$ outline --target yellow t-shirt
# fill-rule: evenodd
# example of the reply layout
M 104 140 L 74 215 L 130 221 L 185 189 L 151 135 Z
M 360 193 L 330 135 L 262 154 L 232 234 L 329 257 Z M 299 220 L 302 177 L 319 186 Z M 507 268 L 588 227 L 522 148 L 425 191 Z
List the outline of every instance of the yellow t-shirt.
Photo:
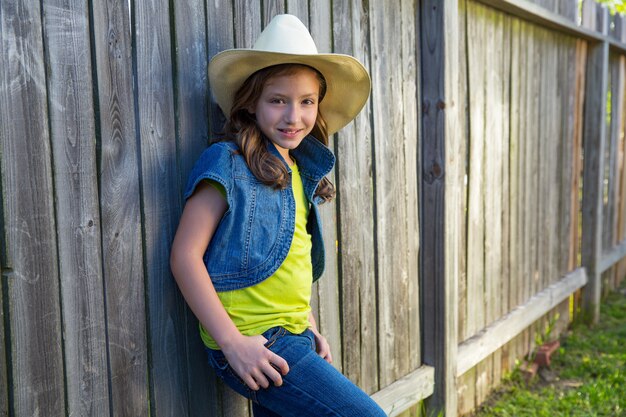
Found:
M 298 168 L 295 164 L 291 167 L 292 173 L 292 190 L 294 195 L 296 208 L 295 230 L 291 246 L 286 259 L 274 274 L 256 285 L 231 291 L 218 292 L 218 296 L 231 319 L 241 333 L 248 336 L 261 334 L 272 327 L 281 326 L 293 333 L 300 334 L 309 327 L 308 317 L 310 310 L 310 303 L 312 279 L 311 246 L 311 237 L 306 228 L 309 207 Z M 220 348 L 204 328 L 200 325 L 201 338 L 206 346 L 212 349 Z M 220 190 L 220 183 L 210 183 Z

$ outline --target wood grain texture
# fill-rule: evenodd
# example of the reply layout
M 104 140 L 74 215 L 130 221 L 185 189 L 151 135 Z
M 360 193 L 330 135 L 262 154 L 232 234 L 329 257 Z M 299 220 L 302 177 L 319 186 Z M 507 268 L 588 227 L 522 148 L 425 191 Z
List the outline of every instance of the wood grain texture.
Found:
M 557 155 L 559 163 L 558 174 L 559 178 L 558 217 L 558 237 L 557 268 L 559 277 L 574 268 L 573 257 L 571 252 L 572 242 L 572 224 L 577 218 L 571 207 L 576 202 L 570 197 L 577 186 L 575 167 L 575 120 L 583 116 L 577 113 L 575 105 L 576 93 L 576 40 L 562 36 L 559 47 L 557 66 L 557 72 L 561 75 L 557 84 L 557 95 L 560 99 L 560 103 L 562 110 L 559 121 L 560 140 Z
M 422 366 L 404 377 L 396 381 L 386 388 L 372 395 L 372 399 L 377 402 L 389 417 L 397 416 L 406 411 L 424 399 L 432 395 L 434 384 L 434 368 L 427 366 Z
M 209 133 L 208 120 L 208 96 L 206 28 L 206 17 L 204 0 L 193 0 L 173 3 L 175 56 L 174 56 L 176 75 L 175 92 L 176 138 L 178 158 L 178 181 L 181 191 L 186 185 L 187 178 L 197 158 L 207 146 Z M 190 416 L 217 415 L 218 411 L 216 378 L 207 361 L 204 346 L 199 336 L 198 321 L 189 308 L 185 308 L 185 321 L 187 361 L 186 366 L 189 390 L 188 396 Z
M 485 85 L 486 70 L 484 65 L 486 49 L 484 46 L 486 41 L 485 25 L 480 23 L 486 20 L 485 14 L 487 9 L 483 6 L 474 2 L 468 2 L 467 7 L 468 68 L 469 120 L 469 159 L 468 194 L 467 227 L 467 285 L 468 289 L 467 312 L 468 319 L 466 333 L 464 339 L 474 334 L 486 325 L 486 308 L 484 300 L 485 292 L 485 216 L 484 196 L 486 192 L 484 183 L 485 173 Z
M 461 140 L 460 145 L 460 152 L 464 157 L 458 162 L 462 165 L 459 169 L 463 172 L 463 180 L 462 197 L 459 207 L 461 218 L 459 245 L 459 273 L 458 296 L 458 331 L 457 335 L 458 341 L 464 341 L 466 333 L 467 323 L 469 318 L 468 309 L 467 251 L 467 203 L 468 189 L 467 185 L 468 171 L 467 155 L 469 143 L 469 96 L 468 92 L 469 86 L 468 74 L 467 31 L 467 0 L 460 0 L 459 5 L 459 70 L 458 97 L 460 109 L 460 116 L 457 124 Z M 463 405 L 459 403 L 459 410 L 464 409 Z M 461 392 L 463 387 L 459 386 L 457 392 Z M 421 160 L 421 146 L 420 148 L 420 162 Z
M 43 413 L 49 416 L 66 416 L 61 308 L 59 301 L 59 278 L 50 136 L 48 121 L 48 109 L 41 9 L 39 2 L 1 2 L 0 7 L 0 31 L 2 71 L 0 77 L 0 163 L 2 182 L 4 248 L 3 283 L 5 321 L 10 337 L 4 347 L 11 349 L 10 375 L 11 399 L 9 415 L 31 416 Z
M 500 80 L 502 93 L 501 102 L 502 115 L 501 122 L 502 137 L 501 152 L 501 167 L 500 171 L 502 192 L 499 197 L 502 202 L 501 212 L 498 216 L 501 220 L 501 235 L 500 274 L 499 285 L 497 289 L 499 293 L 496 311 L 499 317 L 509 311 L 511 307 L 509 303 L 510 286 L 515 284 L 511 280 L 509 256 L 510 252 L 509 247 L 511 240 L 509 236 L 510 208 L 511 204 L 509 191 L 511 180 L 510 156 L 511 116 L 511 84 L 510 80 L 511 68 L 511 19 L 506 15 L 502 15 L 502 31 L 500 41 L 502 45 L 502 54 L 500 58 L 499 67 L 501 74 Z M 497 370 L 501 369 L 498 357 L 493 363 Z
M 141 238 L 139 167 L 137 152 L 133 79 L 132 50 L 128 9 L 116 2 L 93 2 L 92 7 L 95 63 L 97 68 L 97 82 L 99 117 L 99 163 L 100 207 L 102 230 L 102 259 L 107 309 L 107 321 L 112 413 L 116 415 L 148 416 L 149 410 L 147 369 L 148 364 L 143 263 L 143 252 Z
M 234 27 L 235 45 L 236 48 L 252 48 L 261 31 L 261 15 L 260 2 L 253 2 L 242 0 L 233 0 L 233 12 L 234 20 L 232 23 Z
M 144 251 L 146 296 L 149 318 L 149 344 L 151 361 L 149 371 L 151 416 L 188 415 L 188 383 L 185 365 L 186 350 L 184 321 L 186 307 L 171 275 L 169 264 L 170 247 L 181 208 L 180 197 L 182 191 L 179 184 L 175 137 L 173 74 L 170 37 L 169 5 L 167 1 L 155 0 L 135 4 L 136 68 L 137 125 L 139 130 L 139 145 L 141 164 L 142 211 Z
M 418 210 L 419 204 L 418 192 L 419 168 L 418 156 L 422 141 L 420 135 L 420 108 L 418 102 L 418 88 L 421 77 L 418 64 L 419 45 L 416 38 L 416 27 L 419 20 L 419 12 L 413 0 L 404 0 L 401 4 L 402 49 L 403 95 L 403 130 L 405 161 L 404 171 L 405 183 L 405 203 L 407 208 L 406 227 L 406 247 L 404 253 L 408 275 L 407 326 L 404 330 L 409 343 L 409 357 L 408 370 L 411 371 L 418 368 L 422 363 L 421 352 L 421 342 L 419 288 L 419 272 L 418 268 L 420 231 Z
M 234 21 L 232 0 L 219 0 L 206 3 L 207 19 L 207 47 L 209 59 L 217 53 L 235 46 L 233 21 Z M 216 386 L 217 394 L 216 398 L 221 415 L 237 417 L 248 416 L 251 412 L 249 405 L 247 400 L 229 388 L 218 379 Z M 209 140 L 212 141 L 216 138 L 217 132 L 221 131 L 225 119 L 221 110 L 210 95 L 209 110 L 209 121 L 210 125 Z
M 602 247 L 602 198 L 604 163 L 604 151 L 606 140 L 606 99 L 608 83 L 608 70 L 609 48 L 607 43 L 601 43 L 596 45 L 589 45 L 587 57 L 584 126 L 583 130 L 584 152 L 584 165 L 583 190 L 588 190 L 583 193 L 582 212 L 582 263 L 588 269 L 589 281 L 583 292 L 583 314 L 585 319 L 590 322 L 597 322 L 599 315 L 599 309 L 601 290 L 601 278 L 598 268 L 600 260 Z M 583 21 L 591 25 L 597 19 L 586 19 L 583 14 Z M 595 27 L 596 31 L 603 33 L 607 28 Z
M 309 6 L 308 1 L 298 0 L 285 0 L 286 7 L 285 12 L 296 16 L 303 22 L 306 27 L 310 29 L 309 19 L 310 15 Z
M 262 8 L 261 12 L 263 17 L 262 22 L 264 28 L 272 19 L 276 15 L 285 13 L 285 0 L 264 0 L 262 4 Z
M 456 126 L 459 117 L 458 102 L 458 35 L 459 13 L 457 1 L 432 2 L 427 0 L 420 5 L 421 23 L 421 59 L 429 64 L 422 67 L 423 126 L 422 130 L 424 139 L 422 158 L 422 219 L 429 219 L 421 224 L 421 248 L 423 320 L 424 362 L 435 367 L 435 391 L 429 402 L 430 411 L 447 410 L 457 410 L 456 369 L 457 329 L 458 314 L 457 307 L 457 296 L 459 255 L 458 241 L 460 234 L 461 214 L 458 210 L 462 196 L 463 170 L 459 160 L 462 139 Z
M 95 131 L 94 106 L 92 91 L 91 52 L 89 42 L 89 12 L 86 1 L 74 1 L 70 2 L 50 0 L 43 3 L 45 56 L 48 67 L 48 90 L 50 129 L 54 170 L 54 184 L 57 219 L 57 230 L 64 338 L 65 369 L 67 381 L 67 408 L 70 415 L 97 416 L 109 414 L 109 395 L 105 304 L 103 291 L 102 258 Z
M 325 249 L 325 270 L 322 278 L 315 284 L 314 289 L 318 295 L 317 311 L 318 317 L 317 321 L 320 330 L 326 337 L 330 345 L 333 358 L 342 358 L 342 348 L 339 293 L 340 289 L 339 274 L 337 258 L 338 247 L 337 222 L 337 200 L 331 202 L 324 204 L 320 209 L 321 220 L 323 225 L 323 234 Z M 332 11 L 330 0 L 316 2 L 315 7 L 310 10 L 310 32 L 320 53 L 327 53 L 333 50 L 332 42 L 333 24 L 331 20 Z M 336 183 L 336 169 L 329 173 L 328 178 L 332 183 Z M 329 137 L 329 149 L 336 150 L 335 137 Z M 339 371 L 343 370 L 341 360 L 334 360 L 333 364 Z
M 418 271 L 410 271 L 409 257 L 414 255 L 414 250 L 409 243 L 409 235 L 418 231 L 407 229 L 408 218 L 413 212 L 409 209 L 417 204 L 416 178 L 405 178 L 407 160 L 417 155 L 406 155 L 405 141 L 417 141 L 417 136 L 404 138 L 403 121 L 405 108 L 403 101 L 403 80 L 413 80 L 414 74 L 403 74 L 402 44 L 396 40 L 402 38 L 401 9 L 385 6 L 370 9 L 370 19 L 372 46 L 372 64 L 374 139 L 375 159 L 375 200 L 377 216 L 376 232 L 377 236 L 378 297 L 380 388 L 384 387 L 411 371 L 409 362 L 410 338 L 407 332 L 409 328 L 409 280 L 414 278 Z
M 10 361 L 10 352 L 7 351 L 6 346 L 9 346 L 8 333 L 8 327 L 5 331 L 4 295 L 5 289 L 8 286 L 4 271 L 0 277 L 0 342 L 2 347 L 0 350 L 0 417 L 9 417 L 9 399 L 12 392 L 12 388 L 10 384 L 8 372 L 9 371 Z M 6 259 L 4 249 L 7 245 L 3 240 L 2 245 L 2 260 Z M 4 233 L 2 233 L 1 239 L 4 239 Z M 2 263 L 4 267 L 5 262 Z
M 339 222 L 339 263 L 341 275 L 341 291 L 343 370 L 345 375 L 368 393 L 378 391 L 377 308 L 376 288 L 374 207 L 372 134 L 370 101 L 353 122 L 338 133 L 336 143 Z M 334 52 L 355 55 L 369 70 L 369 29 L 367 12 L 360 1 L 346 2 L 333 2 L 333 26 Z
M 513 310 L 488 326 L 475 336 L 460 344 L 458 355 L 458 375 L 462 375 L 507 343 L 529 326 L 550 312 L 575 291 L 587 283 L 587 276 L 584 268 L 577 268 L 557 282 L 536 294 L 527 302 Z

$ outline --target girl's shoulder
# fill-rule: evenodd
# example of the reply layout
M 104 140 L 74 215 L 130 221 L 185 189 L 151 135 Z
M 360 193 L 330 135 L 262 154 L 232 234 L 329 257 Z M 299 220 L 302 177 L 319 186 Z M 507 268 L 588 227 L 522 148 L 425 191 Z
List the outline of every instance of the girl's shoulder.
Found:
M 196 162 L 189 176 L 186 189 L 184 194 L 186 199 L 191 195 L 200 181 L 205 179 L 214 181 L 223 185 L 226 190 L 230 189 L 233 175 L 235 168 L 238 151 L 237 145 L 232 142 L 223 141 L 221 142 L 216 142 L 210 145 L 205 149 Z

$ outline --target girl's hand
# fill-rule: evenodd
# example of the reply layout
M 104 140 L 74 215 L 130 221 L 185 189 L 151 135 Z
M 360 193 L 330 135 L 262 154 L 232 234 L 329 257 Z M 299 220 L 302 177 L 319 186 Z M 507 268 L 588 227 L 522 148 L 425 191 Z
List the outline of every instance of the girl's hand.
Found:
M 240 335 L 235 342 L 223 347 L 222 350 L 231 367 L 250 389 L 257 391 L 261 388 L 268 388 L 271 380 L 275 386 L 282 386 L 282 375 L 286 375 L 289 370 L 289 366 L 285 360 L 268 349 L 264 345 L 268 340 L 261 335 L 249 336 Z
M 317 349 L 316 350 L 319 356 L 326 360 L 328 363 L 332 364 L 332 356 L 329 344 L 325 337 L 320 334 L 315 327 L 310 327 L 310 330 L 314 333 L 315 339 Z

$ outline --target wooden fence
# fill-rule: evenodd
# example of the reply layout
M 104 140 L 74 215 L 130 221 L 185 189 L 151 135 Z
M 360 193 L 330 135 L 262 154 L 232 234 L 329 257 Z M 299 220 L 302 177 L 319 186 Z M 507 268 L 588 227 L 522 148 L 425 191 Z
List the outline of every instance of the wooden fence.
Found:
M 473 0 L 371 1 L 343 0 L 185 1 L 149 0 L 128 2 L 75 0 L 1 1 L 0 6 L 0 161 L 1 179 L 0 416 L 249 416 L 249 404 L 218 382 L 207 364 L 194 319 L 181 298 L 168 268 L 169 249 L 182 207 L 182 189 L 193 163 L 223 121 L 207 84 L 207 62 L 216 52 L 233 47 L 250 47 L 266 23 L 277 13 L 295 13 L 310 29 L 319 49 L 357 56 L 372 73 L 372 99 L 356 120 L 333 138 L 331 145 L 339 160 L 331 178 L 338 186 L 338 198 L 322 210 L 328 267 L 312 299 L 321 330 L 330 341 L 337 366 L 393 415 L 416 415 L 427 397 L 430 409 L 470 411 L 513 363 L 532 348 L 534 334 L 559 311 L 564 325 L 570 319 L 568 298 L 589 281 L 579 301 L 588 319 L 596 318 L 602 289 L 616 287 L 626 272 L 626 204 L 625 133 L 626 21 L 615 17 L 609 34 L 607 12 L 585 2 L 582 26 L 577 23 L 576 1 Z

